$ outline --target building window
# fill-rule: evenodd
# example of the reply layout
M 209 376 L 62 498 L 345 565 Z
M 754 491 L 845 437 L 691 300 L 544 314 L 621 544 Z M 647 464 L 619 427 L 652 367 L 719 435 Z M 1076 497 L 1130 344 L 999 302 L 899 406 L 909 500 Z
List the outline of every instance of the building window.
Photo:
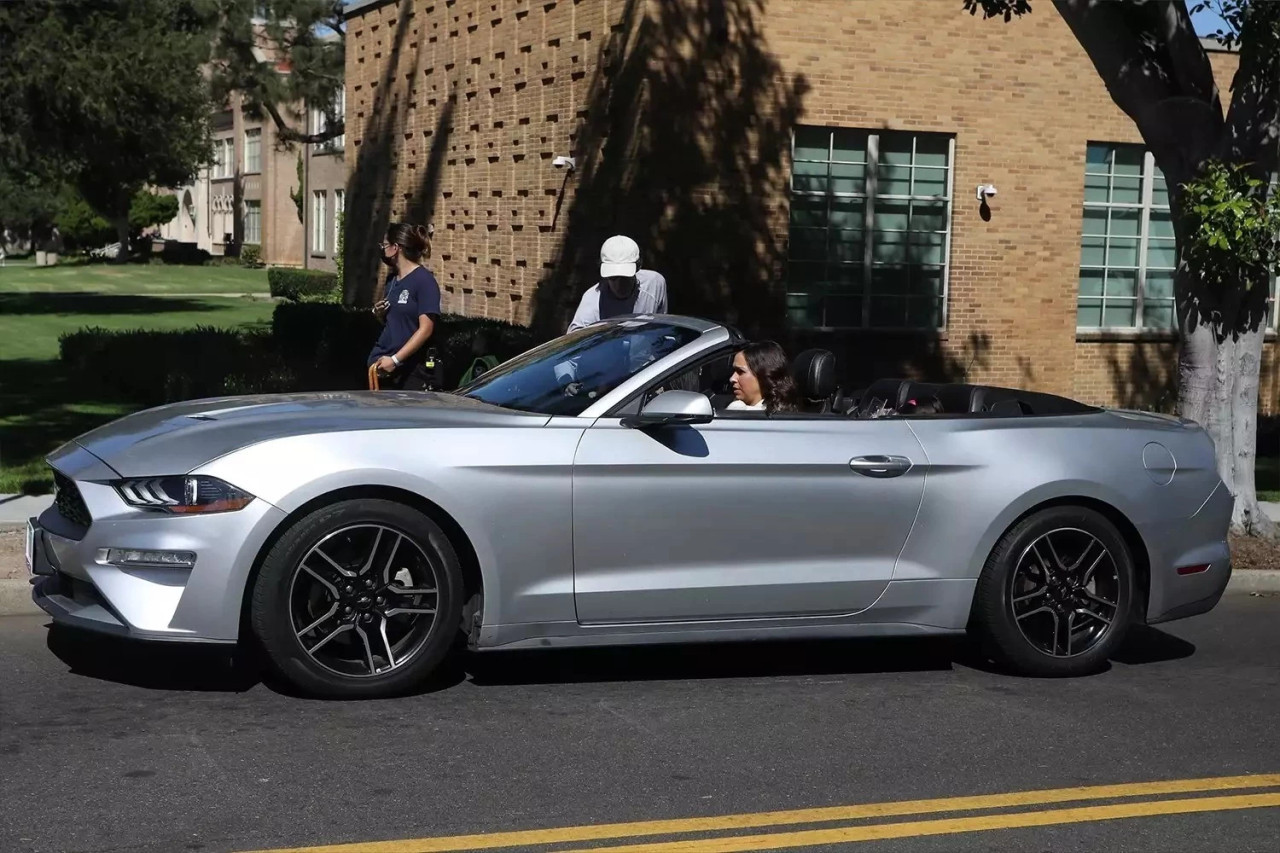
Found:
M 261 173 L 261 128 L 254 128 L 245 130 L 244 168 L 246 173 Z
M 337 253 L 340 243 L 340 236 L 343 225 L 342 222 L 342 216 L 345 210 L 345 191 L 341 189 L 334 190 L 334 231 L 333 244 L 334 252 Z
M 803 327 L 837 328 L 940 329 L 945 323 L 951 213 L 953 142 L 951 135 L 830 128 L 799 127 L 794 134 L 788 260 L 788 313 L 792 322 Z
M 214 139 L 214 159 L 212 169 L 212 177 L 217 180 L 233 177 L 234 153 L 234 142 L 231 138 Z
M 1087 147 L 1077 315 L 1078 329 L 1176 330 L 1174 283 L 1177 255 L 1167 184 L 1152 155 L 1140 145 L 1089 143 Z M 1273 274 L 1268 305 L 1267 327 L 1273 327 L 1276 278 Z
M 243 228 L 243 243 L 248 244 L 261 244 L 262 240 L 261 223 L 261 202 L 257 200 L 245 200 L 245 206 Z
M 323 107 L 312 107 L 310 111 L 310 133 L 317 134 L 325 132 L 330 125 Z M 345 92 L 344 88 L 339 88 L 334 95 L 333 114 L 335 119 L 345 119 Z M 344 149 L 345 144 L 345 135 L 339 135 L 316 145 L 318 151 L 332 151 Z
M 312 209 L 312 245 L 311 252 L 321 254 L 326 251 L 326 236 L 328 231 L 327 212 L 327 193 L 323 191 L 314 191 Z
M 1087 146 L 1077 322 L 1078 328 L 1175 329 L 1173 282 L 1177 259 L 1166 183 L 1151 154 L 1140 146 L 1091 143 Z

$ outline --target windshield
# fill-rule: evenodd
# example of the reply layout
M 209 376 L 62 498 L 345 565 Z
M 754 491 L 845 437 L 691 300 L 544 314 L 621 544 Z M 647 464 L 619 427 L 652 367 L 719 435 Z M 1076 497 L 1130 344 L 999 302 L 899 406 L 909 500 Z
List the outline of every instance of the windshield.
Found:
M 595 325 L 569 333 L 499 366 L 456 392 L 464 396 L 506 408 L 546 415 L 575 416 L 644 368 L 700 337 L 697 331 L 667 323 L 639 320 L 626 320 L 615 323 Z

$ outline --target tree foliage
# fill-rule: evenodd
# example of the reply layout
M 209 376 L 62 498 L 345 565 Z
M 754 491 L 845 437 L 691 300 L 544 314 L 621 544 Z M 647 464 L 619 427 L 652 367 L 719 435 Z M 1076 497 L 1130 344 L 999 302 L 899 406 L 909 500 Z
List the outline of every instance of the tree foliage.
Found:
M 1183 185 L 1186 226 L 1184 260 L 1199 277 L 1201 285 L 1217 294 L 1219 299 L 1234 288 L 1251 289 L 1269 287 L 1270 272 L 1280 260 L 1280 196 L 1268 191 L 1268 184 L 1250 175 L 1246 167 L 1211 161 L 1200 178 Z
M 343 84 L 345 62 L 343 0 L 216 0 L 219 12 L 213 61 L 215 92 L 220 99 L 235 90 L 243 93 L 250 108 L 262 109 L 271 117 L 283 142 L 320 143 L 344 134 L 344 119 L 336 113 L 336 96 Z M 326 114 L 324 131 L 308 132 L 305 113 L 295 109 L 299 105 L 314 105 Z
M 0 6 L 0 103 L 4 103 L 4 128 L 0 135 L 0 158 L 9 169 L 49 184 L 67 181 L 98 214 L 113 223 L 122 240 L 128 228 L 128 214 L 136 193 L 145 186 L 173 187 L 189 181 L 200 165 L 209 159 L 210 85 L 201 70 L 210 53 L 209 35 L 216 10 L 212 0 L 131 0 L 127 4 L 94 0 L 27 0 Z
M 65 192 L 62 198 L 55 221 L 62 235 L 75 247 L 84 249 L 100 247 L 118 240 L 118 232 L 114 224 L 101 217 L 85 200 L 73 192 Z M 137 192 L 131 201 L 128 216 L 128 237 L 134 241 L 148 228 L 169 223 L 179 212 L 179 201 L 174 195 L 155 193 L 144 189 Z

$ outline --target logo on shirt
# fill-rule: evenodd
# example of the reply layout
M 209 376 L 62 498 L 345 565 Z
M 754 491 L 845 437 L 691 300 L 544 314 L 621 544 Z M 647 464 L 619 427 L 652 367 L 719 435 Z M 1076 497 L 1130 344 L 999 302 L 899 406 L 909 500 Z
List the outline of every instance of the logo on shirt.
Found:
M 399 304 L 407 304 L 409 297 L 409 293 L 406 289 L 399 294 L 398 301 Z

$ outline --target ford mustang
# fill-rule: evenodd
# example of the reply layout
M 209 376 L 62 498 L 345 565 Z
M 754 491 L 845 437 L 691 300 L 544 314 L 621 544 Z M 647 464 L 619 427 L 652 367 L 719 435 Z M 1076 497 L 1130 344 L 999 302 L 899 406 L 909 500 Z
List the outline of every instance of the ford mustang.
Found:
M 389 696 L 419 686 L 463 640 L 474 650 L 764 639 L 971 634 L 1003 668 L 1025 675 L 1081 675 L 1101 669 L 1131 627 L 1204 613 L 1219 601 L 1232 571 L 1226 538 L 1233 498 L 1217 473 L 1211 439 L 1191 421 L 1156 414 L 1099 409 L 1055 395 L 983 385 L 884 379 L 854 394 L 838 387 L 832 353 L 810 349 L 792 360 L 803 410 L 777 414 L 727 409 L 731 358 L 744 341 L 732 327 L 690 318 L 643 315 L 603 321 L 533 348 L 451 393 L 380 391 L 233 397 L 179 403 L 136 413 L 86 433 L 49 456 L 57 485 L 56 504 L 28 524 L 34 600 L 58 623 L 150 641 L 253 644 L 276 671 L 301 691 L 337 697 Z M 942 411 L 911 416 L 906 401 L 936 397 Z

